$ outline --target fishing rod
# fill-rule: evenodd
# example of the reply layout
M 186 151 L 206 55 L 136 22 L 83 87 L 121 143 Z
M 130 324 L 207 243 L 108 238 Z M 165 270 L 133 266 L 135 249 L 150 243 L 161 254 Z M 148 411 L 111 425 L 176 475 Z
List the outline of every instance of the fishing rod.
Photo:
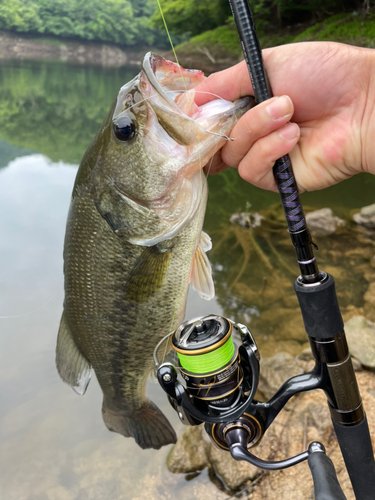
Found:
M 249 451 L 263 436 L 278 414 L 293 395 L 318 388 L 325 392 L 333 424 L 355 495 L 357 500 L 370 500 L 374 498 L 375 486 L 375 465 L 369 429 L 345 336 L 344 326 L 337 299 L 333 276 L 319 270 L 314 253 L 314 245 L 304 215 L 289 155 L 285 155 L 276 162 L 273 169 L 290 235 L 296 253 L 300 274 L 294 285 L 316 366 L 311 372 L 288 379 L 268 402 L 260 402 L 254 399 L 259 380 L 259 355 L 254 338 L 246 326 L 216 315 L 204 316 L 184 323 L 161 341 L 154 351 L 154 358 L 159 382 L 180 419 L 185 425 L 198 425 L 204 422 L 206 431 L 217 447 L 229 451 L 234 459 L 243 460 L 263 469 L 274 470 L 286 468 L 307 460 L 313 476 L 315 500 L 345 500 L 331 460 L 326 456 L 324 446 L 314 441 L 302 454 L 276 462 L 261 460 Z M 272 89 L 265 69 L 260 46 L 247 0 L 229 0 L 247 65 L 255 98 L 258 104 L 272 97 Z M 157 352 L 165 341 L 169 341 L 178 357 L 178 368 L 169 362 L 159 363 Z M 235 332 L 241 338 L 241 345 L 237 347 L 232 337 Z M 184 383 L 178 379 L 179 372 Z
M 324 389 L 326 393 L 332 420 L 338 440 L 357 500 L 373 498 L 375 489 L 375 465 L 369 430 L 346 340 L 343 322 L 338 304 L 333 277 L 326 273 L 319 272 L 313 249 L 313 245 L 303 212 L 289 154 L 276 161 L 273 170 L 292 242 L 296 252 L 301 274 L 294 286 L 300 306 L 306 331 L 309 339 L 314 358 L 325 365 L 327 372 L 327 385 Z M 273 97 L 271 86 L 265 69 L 260 46 L 249 5 L 247 0 L 229 0 L 236 25 L 257 104 Z

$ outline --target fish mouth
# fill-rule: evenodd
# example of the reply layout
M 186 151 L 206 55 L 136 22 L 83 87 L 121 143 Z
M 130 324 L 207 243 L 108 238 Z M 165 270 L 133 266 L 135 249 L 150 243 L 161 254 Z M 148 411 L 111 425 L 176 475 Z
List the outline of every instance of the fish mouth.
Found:
M 152 246 L 166 239 L 171 239 L 192 220 L 206 201 L 207 195 L 206 185 L 202 178 L 202 170 L 209 160 L 224 144 L 229 133 L 240 116 L 251 107 L 251 99 L 245 97 L 233 102 L 218 99 L 201 106 L 195 103 L 195 89 L 205 78 L 202 72 L 197 70 L 187 70 L 153 53 L 148 53 L 145 57 L 140 75 L 121 89 L 113 117 L 121 113 L 132 114 L 140 125 L 135 145 L 144 160 L 137 165 L 136 175 L 127 179 L 127 183 L 118 181 L 115 187 L 124 202 L 139 214 L 140 218 L 144 223 L 133 232 L 128 241 L 137 245 Z M 149 221 L 153 221 L 152 230 L 144 231 Z
M 195 87 L 206 79 L 202 71 L 186 69 L 175 63 L 167 60 L 154 53 L 150 52 L 145 55 L 142 66 L 143 70 L 141 74 L 141 92 L 149 102 L 164 130 L 179 144 L 183 146 L 189 146 L 205 139 L 207 135 L 212 134 L 228 140 L 227 136 L 221 129 L 224 120 L 241 110 L 249 106 L 251 97 L 242 98 L 233 102 L 220 98 L 211 101 L 199 107 L 195 102 Z
M 141 73 L 130 82 L 121 88 L 112 118 L 113 120 L 123 113 L 140 124 L 140 136 L 142 143 L 142 153 L 147 159 L 146 166 L 142 171 L 146 177 L 154 174 L 159 182 L 142 185 L 141 173 L 135 176 L 133 184 L 120 182 L 117 188 L 121 195 L 132 205 L 138 204 L 141 210 L 161 210 L 172 209 L 179 197 L 179 192 L 185 180 L 190 180 L 197 171 L 202 170 L 209 160 L 224 144 L 230 131 L 240 116 L 251 107 L 250 98 L 245 97 L 232 102 L 222 99 L 216 99 L 199 107 L 195 102 L 195 88 L 206 79 L 202 71 L 185 69 L 173 62 L 169 61 L 154 53 L 150 52 L 144 56 Z
M 178 194 L 179 186 L 184 178 L 189 178 L 206 164 L 216 151 L 220 149 L 228 139 L 227 135 L 238 117 L 250 107 L 251 98 L 242 98 L 233 102 L 218 98 L 199 107 L 195 102 L 195 88 L 206 79 L 202 71 L 186 69 L 175 63 L 167 60 L 154 53 L 148 52 L 144 58 L 139 83 L 139 88 L 145 101 L 147 101 L 149 110 L 143 141 L 149 159 L 156 164 L 168 164 L 171 174 L 163 192 L 159 192 L 155 198 L 138 201 L 152 208 L 167 208 L 172 206 Z

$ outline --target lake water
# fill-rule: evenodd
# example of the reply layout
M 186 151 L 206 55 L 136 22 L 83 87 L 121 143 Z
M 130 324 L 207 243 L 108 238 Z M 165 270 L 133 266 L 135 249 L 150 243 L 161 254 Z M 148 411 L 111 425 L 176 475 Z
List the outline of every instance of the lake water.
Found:
M 183 475 L 170 474 L 165 464 L 170 448 L 143 451 L 130 439 L 108 432 L 101 418 L 101 392 L 95 378 L 84 397 L 79 397 L 59 379 L 54 362 L 56 337 L 62 310 L 63 294 L 62 251 L 67 211 L 78 163 L 97 130 L 119 88 L 140 70 L 134 67 L 116 70 L 76 67 L 54 64 L 9 64 L 0 66 L 0 396 L 0 497 L 8 500 L 165 499 L 180 498 L 225 498 L 226 494 L 218 489 L 206 470 L 187 481 Z M 209 179 L 210 192 L 205 228 L 212 237 L 214 246 L 210 254 L 218 296 L 209 304 L 194 293 L 189 294 L 187 317 L 208 313 L 224 314 L 250 324 L 265 355 L 281 350 L 297 353 L 305 346 L 306 340 L 291 285 L 298 272 L 292 246 L 279 218 L 278 195 L 264 192 L 245 183 L 232 171 Z M 337 277 L 339 300 L 345 311 L 362 306 L 367 277 L 358 274 L 368 258 L 357 249 L 366 247 L 366 239 L 356 244 L 358 232 L 350 223 L 351 211 L 374 202 L 375 177 L 361 175 L 321 192 L 304 194 L 301 199 L 306 207 L 315 209 L 330 206 L 336 214 L 347 220 L 347 230 L 330 238 L 320 238 L 321 260 Z M 229 215 L 250 205 L 252 211 L 273 214 L 275 225 L 252 232 L 229 224 Z M 159 387 L 151 381 L 148 385 L 148 395 L 165 413 L 180 435 L 183 429 Z M 343 250 L 351 251 L 351 257 L 346 259 Z

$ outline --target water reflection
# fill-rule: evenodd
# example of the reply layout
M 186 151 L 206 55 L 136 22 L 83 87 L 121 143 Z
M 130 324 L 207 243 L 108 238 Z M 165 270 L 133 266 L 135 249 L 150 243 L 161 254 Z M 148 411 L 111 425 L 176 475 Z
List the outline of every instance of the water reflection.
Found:
M 133 67 L 109 70 L 104 68 L 74 67 L 56 63 L 20 63 L 11 62 L 0 66 L 0 136 L 11 144 L 43 153 L 55 161 L 61 160 L 78 163 L 98 129 L 120 87 L 139 72 L 139 68 Z
M 17 158 L 0 172 L 0 223 L 1 245 L 0 268 L 0 317 L 1 325 L 0 348 L 0 442 L 1 498 L 33 500 L 58 499 L 128 499 L 144 498 L 145 491 L 152 498 L 159 498 L 159 493 L 170 499 L 181 489 L 182 498 L 191 498 L 191 486 L 196 480 L 200 488 L 211 488 L 208 476 L 204 474 L 186 485 L 183 476 L 172 475 L 166 470 L 165 461 L 170 447 L 160 450 L 140 450 L 133 440 L 114 435 L 106 430 L 100 412 L 102 393 L 95 379 L 91 383 L 86 395 L 80 398 L 60 380 L 55 369 L 54 354 L 57 331 L 62 310 L 63 293 L 62 252 L 66 215 L 77 166 L 52 162 L 40 154 Z M 147 391 L 154 402 L 163 410 L 178 432 L 183 430 L 164 395 L 155 383 L 150 382 Z M 188 316 L 204 314 L 207 303 L 202 301 L 193 293 L 189 295 Z M 220 314 L 221 308 L 214 301 L 209 309 Z

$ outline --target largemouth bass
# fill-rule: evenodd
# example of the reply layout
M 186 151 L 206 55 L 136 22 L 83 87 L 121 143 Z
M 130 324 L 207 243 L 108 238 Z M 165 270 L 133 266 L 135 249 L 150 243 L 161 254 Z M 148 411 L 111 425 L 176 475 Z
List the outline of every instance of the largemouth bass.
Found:
M 238 119 L 251 106 L 250 97 L 235 102 L 215 101 L 199 108 L 194 103 L 194 88 L 204 77 L 201 71 L 186 70 L 149 52 L 144 59 L 142 72 L 130 82 L 122 87 L 100 129 L 81 162 L 73 190 L 66 230 L 64 250 L 65 302 L 57 341 L 56 362 L 60 377 L 80 394 L 85 393 L 93 367 L 103 393 L 102 415 L 107 428 L 128 437 L 132 435 L 141 448 L 157 448 L 176 441 L 175 433 L 165 416 L 145 395 L 146 379 L 152 367 L 152 353 L 160 338 L 178 326 L 183 319 L 189 283 L 207 300 L 214 295 L 210 264 L 205 253 L 210 247 L 210 238 L 202 231 L 207 195 L 207 184 L 201 169 L 207 161 L 224 143 L 223 134 L 228 134 Z

